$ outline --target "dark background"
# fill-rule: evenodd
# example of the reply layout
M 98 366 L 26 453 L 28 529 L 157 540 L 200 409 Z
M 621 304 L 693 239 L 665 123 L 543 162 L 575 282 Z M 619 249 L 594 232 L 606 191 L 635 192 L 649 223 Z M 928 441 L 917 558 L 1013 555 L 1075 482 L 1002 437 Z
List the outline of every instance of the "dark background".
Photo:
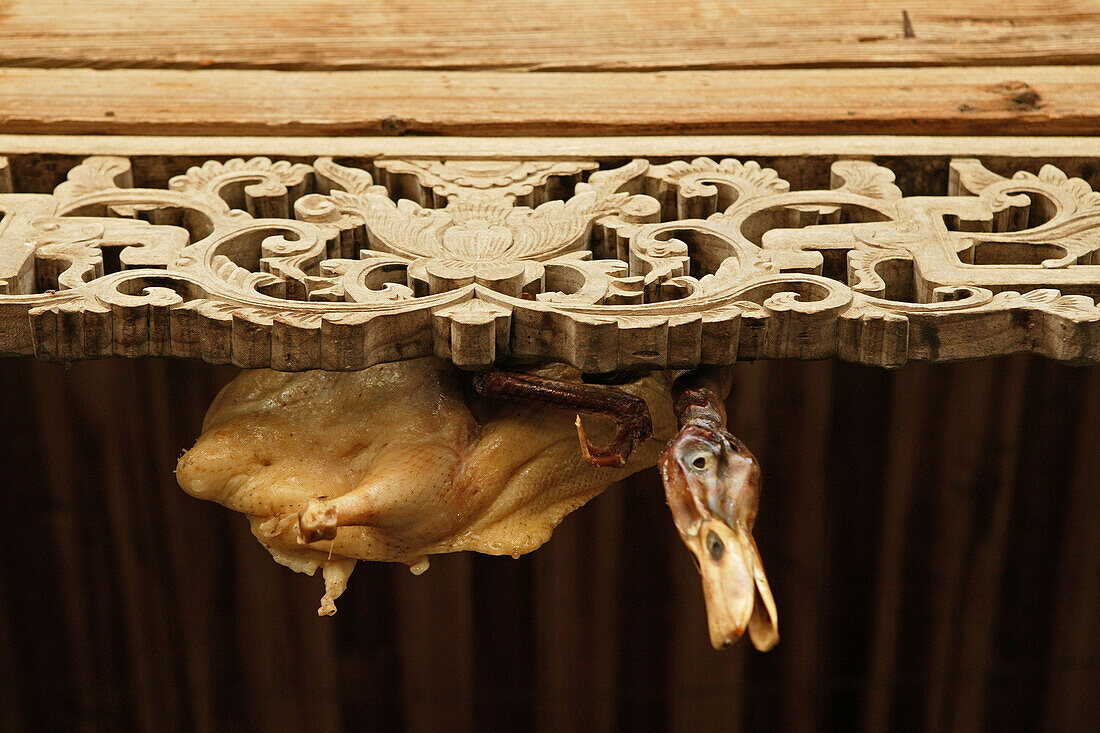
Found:
M 765 488 L 756 534 L 779 606 L 781 643 L 764 655 L 744 641 L 725 654 L 709 648 L 698 577 L 674 530 L 655 473 L 646 471 L 575 512 L 540 551 L 519 560 L 467 555 L 436 557 L 428 574 L 414 578 L 401 566 L 360 563 L 333 619 L 315 616 L 322 583 L 276 565 L 249 533 L 244 518 L 186 496 L 173 481 L 174 461 L 196 439 L 206 405 L 236 370 L 186 362 L 122 359 L 67 365 L 0 359 L 5 415 L 0 468 L 6 517 L 0 537 L 0 730 L 317 730 L 355 729 L 726 730 L 1085 730 L 1100 716 L 1100 370 L 1022 356 L 949 366 L 910 365 L 894 372 L 834 362 L 738 364 L 730 423 L 764 464 Z

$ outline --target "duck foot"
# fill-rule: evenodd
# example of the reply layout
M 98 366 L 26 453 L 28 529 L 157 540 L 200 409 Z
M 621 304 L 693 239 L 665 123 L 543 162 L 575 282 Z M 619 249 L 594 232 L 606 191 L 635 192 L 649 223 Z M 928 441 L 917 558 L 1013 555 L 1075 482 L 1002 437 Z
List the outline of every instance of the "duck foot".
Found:
M 617 426 L 616 434 L 606 446 L 595 446 L 588 440 L 579 413 L 576 420 L 579 441 L 583 456 L 589 464 L 600 467 L 623 467 L 636 444 L 652 436 L 652 424 L 648 406 L 644 400 L 612 386 L 563 381 L 520 372 L 489 370 L 474 375 L 472 381 L 474 389 L 484 397 L 533 401 L 586 414 L 601 415 L 613 419 Z

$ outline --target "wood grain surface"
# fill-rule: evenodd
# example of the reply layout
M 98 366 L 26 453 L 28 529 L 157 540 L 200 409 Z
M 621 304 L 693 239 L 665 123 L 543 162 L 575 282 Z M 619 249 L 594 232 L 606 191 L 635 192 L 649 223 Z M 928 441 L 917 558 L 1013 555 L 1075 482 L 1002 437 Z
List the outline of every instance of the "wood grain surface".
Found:
M 788 0 L 724 3 L 695 1 L 529 2 L 514 0 L 360 3 L 331 0 L 227 2 L 221 0 L 121 2 L 106 0 L 8 0 L 0 4 L 0 133 L 51 134 L 316 135 L 931 134 L 1089 135 L 1100 129 L 1100 10 L 1094 2 L 920 0 L 906 3 Z
M 1084 730 L 1100 713 L 1095 690 L 1100 683 L 1096 464 L 1100 449 L 1100 370 L 1065 367 L 1039 358 L 1016 357 L 950 366 L 910 365 L 894 372 L 834 362 L 738 364 L 730 403 L 731 425 L 760 458 L 766 476 L 756 533 L 780 610 L 782 642 L 766 655 L 742 643 L 726 654 L 710 649 L 696 571 L 673 529 L 656 474 L 646 471 L 571 515 L 545 547 L 518 560 L 473 555 L 441 556 L 421 578 L 396 565 L 360 564 L 334 618 L 316 617 L 320 582 L 279 567 L 252 538 L 242 517 L 184 495 L 171 476 L 177 457 L 197 436 L 203 411 L 233 369 L 157 359 L 50 364 L 24 359 L 0 359 L 0 384 L 11 419 L 4 421 L 0 465 L 9 520 L 0 536 L 0 726 L 5 730 L 281 731 L 286 730 L 575 730 Z
M 607 163 L 635 157 L 668 160 L 705 156 L 763 160 L 798 187 L 813 185 L 816 176 L 828 175 L 827 163 L 841 158 L 876 159 L 898 171 L 925 166 L 945 171 L 951 157 L 978 157 L 1000 170 L 1036 168 L 1047 162 L 1086 180 L 1100 146 L 1100 137 L 1076 136 L 957 136 L 803 135 L 540 137 L 349 136 L 338 137 L 114 135 L 34 135 L 0 134 L 0 152 L 7 156 L 9 167 L 20 168 L 19 180 L 29 180 L 45 193 L 64 178 L 64 171 L 53 170 L 60 164 L 73 164 L 90 155 L 117 155 L 135 159 L 135 175 L 156 168 L 159 181 L 206 159 L 262 156 L 306 162 L 321 156 L 367 161 L 377 158 L 421 158 L 498 160 L 524 158 L 547 160 L 591 159 Z M 928 193 L 939 193 L 941 189 L 929 188 Z
M 268 68 L 302 70 L 415 69 L 571 71 L 965 65 L 1097 63 L 1100 59 L 1100 8 L 1089 0 L 1056 1 L 1048 0 L 908 0 L 903 3 L 860 0 L 769 0 L 765 2 L 717 2 L 702 0 L 562 0 L 553 2 L 522 0 L 438 0 L 428 3 L 399 0 L 371 3 L 324 0 L 226 2 L 222 0 L 8 0 L 0 5 L 0 66 L 118 68 Z
M 312 72 L 211 70 L 0 69 L 0 133 L 41 134 L 328 135 L 602 135 L 707 134 L 1080 135 L 1100 132 L 1100 67 L 1057 66 L 1007 67 L 966 68 L 694 71 L 599 73 L 547 73 L 403 71 Z

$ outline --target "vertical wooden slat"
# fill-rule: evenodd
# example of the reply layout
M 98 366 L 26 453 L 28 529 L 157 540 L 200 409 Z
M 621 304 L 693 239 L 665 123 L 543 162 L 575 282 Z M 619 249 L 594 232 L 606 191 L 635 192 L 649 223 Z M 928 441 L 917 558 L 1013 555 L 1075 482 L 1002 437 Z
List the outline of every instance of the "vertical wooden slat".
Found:
M 798 484 L 790 498 L 793 520 L 790 548 L 800 575 L 804 577 L 796 596 L 790 596 L 789 626 L 784 638 L 794 646 L 803 646 L 804 653 L 790 656 L 789 677 L 792 684 L 788 692 L 790 731 L 815 731 L 823 724 L 825 697 L 828 687 L 823 678 L 825 663 L 824 643 L 828 630 L 825 616 L 819 611 L 827 605 L 830 562 L 828 541 L 826 479 L 828 465 L 833 361 L 808 363 L 798 386 L 801 390 L 803 424 L 798 432 L 802 449 L 797 453 L 798 469 L 796 476 Z
M 617 625 L 619 634 L 616 725 L 617 729 L 634 730 L 646 728 L 663 729 L 668 727 L 668 710 L 665 699 L 670 671 L 669 625 L 672 619 L 669 599 L 671 583 L 667 540 L 670 520 L 660 480 L 654 468 L 631 477 L 627 483 L 624 518 L 619 540 L 623 547 L 621 571 L 612 588 L 620 597 Z
M 579 548 L 584 538 L 580 524 L 584 518 L 573 518 L 557 528 L 553 536 L 534 559 L 535 573 L 535 602 L 533 611 L 537 638 L 537 694 L 535 720 L 539 730 L 548 732 L 566 730 L 577 724 L 573 719 L 584 706 L 582 694 L 570 684 L 579 677 L 577 648 L 584 636 L 584 621 L 579 612 L 583 602 L 580 584 L 587 567 L 586 558 L 580 555 Z M 563 634 L 563 628 L 572 632 Z
M 20 664 L 20 650 L 16 644 L 15 628 L 17 620 L 8 600 L 12 583 L 4 570 L 7 564 L 0 564 L 0 730 L 25 730 L 26 724 L 23 709 L 25 695 L 23 675 L 24 665 Z M 0 369 L 0 393 L 10 414 L 27 415 L 29 392 L 24 388 L 17 393 L 9 376 L 15 373 L 25 376 L 23 364 L 14 359 L 9 362 L 9 369 Z M 34 438 L 30 430 L 16 430 L 9 424 L 0 429 L 0 471 L 7 467 L 6 454 L 25 453 L 29 442 Z M 0 163 L 0 192 L 10 192 L 10 174 L 5 163 Z M 0 558 L 6 557 L 7 545 L 0 544 Z M 6 494 L 11 488 L 4 485 Z M 4 535 L 0 534 L 0 543 Z
M 474 690 L 473 694 L 474 718 L 479 729 L 513 727 L 528 730 L 535 727 L 535 636 L 531 603 L 533 580 L 533 563 L 530 555 L 519 558 L 474 556 L 471 560 L 474 598 Z
M 951 370 L 943 401 L 939 406 L 937 441 L 927 449 L 931 452 L 926 462 L 936 462 L 940 468 L 933 473 L 926 473 L 922 492 L 931 496 L 931 514 L 918 519 L 927 527 L 930 538 L 930 552 L 926 559 L 930 593 L 927 627 L 926 701 L 923 729 L 940 732 L 944 727 L 956 679 L 951 674 L 959 636 L 957 625 L 959 612 L 966 594 L 967 548 L 970 542 L 971 519 L 976 490 L 991 456 L 984 454 L 988 444 L 986 434 L 997 427 L 990 418 L 995 412 L 994 400 L 999 399 L 994 381 L 996 363 L 989 361 L 959 364 Z
M 113 558 L 118 573 L 123 615 L 126 655 L 132 682 L 127 691 L 139 726 L 146 729 L 162 726 L 161 730 L 179 730 L 179 712 L 166 700 L 167 687 L 159 683 L 166 677 L 165 636 L 157 632 L 157 618 L 164 610 L 164 595 L 157 590 L 160 581 L 145 553 L 153 548 L 149 543 L 153 535 L 150 487 L 139 477 L 140 463 L 149 458 L 140 424 L 134 425 L 124 407 L 126 403 L 140 402 L 140 393 L 134 388 L 134 364 L 111 360 L 103 363 L 109 379 L 118 384 L 130 384 L 128 393 L 106 396 L 98 403 L 92 426 L 103 439 L 105 503 Z
M 154 475 L 162 501 L 159 526 L 165 551 L 165 571 L 170 577 L 170 587 L 187 589 L 175 595 L 168 611 L 172 640 L 173 669 L 178 670 L 175 688 L 193 731 L 211 733 L 235 722 L 219 712 L 220 690 L 228 686 L 220 657 L 230 645 L 226 586 L 229 579 L 225 571 L 229 526 L 240 519 L 222 512 L 218 506 L 192 500 L 177 488 L 174 478 L 175 463 L 182 449 L 189 448 L 200 431 L 202 418 L 215 393 L 237 370 L 220 368 L 197 368 L 195 364 L 165 360 L 149 361 L 149 384 L 145 404 L 149 413 Z
M 769 546 L 783 546 L 784 552 L 767 566 L 780 611 L 782 649 L 770 662 L 781 665 L 782 695 L 778 713 L 784 730 L 809 731 L 819 728 L 823 719 L 825 686 L 823 681 L 825 624 L 821 611 L 826 602 L 829 566 L 825 500 L 833 366 L 830 361 L 800 364 L 778 363 L 769 366 L 769 376 L 777 381 L 769 391 L 768 440 L 763 459 L 768 496 L 768 520 L 759 520 L 757 533 L 764 553 Z
M 338 602 L 339 611 L 334 618 L 336 654 L 334 669 L 338 677 L 338 687 L 333 691 L 331 703 L 339 707 L 344 730 L 355 731 L 368 727 L 379 730 L 401 730 L 406 718 L 405 708 L 414 702 L 404 698 L 403 687 L 407 669 L 430 664 L 431 657 L 407 657 L 400 646 L 397 580 L 408 572 L 406 568 L 379 563 L 358 563 L 347 589 Z
M 588 527 L 588 543 L 599 555 L 591 560 L 593 567 L 589 592 L 593 598 L 592 606 L 587 610 L 593 626 L 583 665 L 590 675 L 587 682 L 591 699 L 589 710 L 592 730 L 611 730 L 616 720 L 617 682 L 623 678 L 618 664 L 621 656 L 620 619 L 626 599 L 615 591 L 622 570 L 623 556 L 627 549 L 622 541 L 627 514 L 626 507 L 630 492 L 635 490 L 633 484 L 628 481 L 611 488 L 613 492 L 595 499 Z
M 286 615 L 287 600 L 282 592 L 284 586 L 281 576 L 288 570 L 271 564 L 264 551 L 257 546 L 241 520 L 233 524 L 232 531 L 235 579 L 233 616 L 226 621 L 234 626 L 235 658 L 240 667 L 242 678 L 238 682 L 242 691 L 242 707 L 245 714 L 246 729 L 267 732 L 281 730 L 280 721 L 293 719 L 295 691 L 283 688 L 281 671 L 291 665 L 301 665 L 301 661 L 294 658 L 292 646 L 295 640 L 290 636 L 290 620 Z M 312 671 L 300 668 L 305 675 Z
M 537 638 L 537 678 L 536 723 L 539 730 L 547 733 L 575 729 L 585 705 L 583 694 L 573 683 L 583 676 L 583 666 L 578 665 L 584 654 L 577 648 L 584 643 L 585 620 L 582 615 L 583 591 L 579 586 L 590 565 L 589 558 L 582 554 L 581 545 L 585 538 L 581 524 L 587 517 L 572 517 L 556 528 L 550 541 L 542 547 L 533 561 L 535 568 L 535 602 L 533 611 Z
M 1013 536 L 1005 558 L 1011 570 L 1004 575 L 995 643 L 995 658 L 986 711 L 987 727 L 999 729 L 1034 730 L 1042 726 L 1049 686 L 1055 602 L 1062 542 L 1056 539 L 1065 533 L 1072 459 L 1075 453 L 1076 424 L 1082 412 L 1081 389 L 1086 371 L 1072 369 L 1038 358 L 1029 361 L 1028 386 L 1024 394 L 1025 428 L 1024 447 L 1014 478 L 1017 488 L 1007 531 Z
M 473 709 L 473 611 L 471 557 L 467 554 L 431 557 L 431 568 L 422 577 L 399 571 L 394 588 L 397 603 L 399 646 L 403 659 L 409 662 L 403 669 L 402 680 L 405 729 L 411 733 L 436 730 L 461 731 L 474 730 Z
M 906 579 L 903 573 L 906 537 L 905 530 L 914 495 L 923 480 L 922 463 L 926 449 L 920 439 L 929 429 L 939 405 L 927 399 L 932 382 L 932 367 L 911 363 L 896 374 L 891 399 L 891 415 L 888 443 L 890 456 L 883 488 L 884 500 L 880 534 L 880 546 L 874 582 L 877 594 L 873 626 L 868 630 L 872 639 L 866 693 L 864 729 L 872 733 L 891 730 L 891 715 L 895 691 L 902 597 Z
M 75 374 L 56 365 L 32 365 L 28 371 L 29 387 L 33 391 L 38 452 L 43 458 L 37 483 L 43 483 L 51 506 L 49 542 L 55 553 L 63 607 L 61 622 L 65 634 L 69 679 L 75 687 L 73 705 L 77 725 L 92 726 L 112 720 L 114 712 L 103 708 L 112 701 L 101 693 L 100 680 L 115 679 L 114 655 L 105 648 L 109 640 L 96 633 L 101 609 L 111 596 L 104 592 L 96 604 L 94 588 L 103 585 L 104 576 L 89 565 L 104 544 L 100 535 L 89 539 L 88 519 L 96 514 L 82 511 L 81 485 L 93 492 L 99 492 L 99 466 L 81 466 L 99 440 L 88 441 L 89 430 L 79 422 L 75 407 L 91 398 L 77 386 L 88 366 L 81 365 Z
M 1051 600 L 1055 604 L 1050 659 L 1050 677 L 1045 710 L 1045 729 L 1049 731 L 1073 730 L 1083 722 L 1100 720 L 1100 624 L 1100 369 L 1091 368 L 1080 396 L 1081 418 L 1077 426 L 1075 457 L 1059 554 L 1057 593 Z
M 13 709 L 4 713 L 15 727 L 21 720 L 33 720 L 35 709 L 53 693 L 58 702 L 53 721 L 77 717 L 73 702 L 76 697 L 71 680 L 59 681 L 54 690 L 42 689 L 52 670 L 66 670 L 68 636 L 63 619 L 58 619 L 57 609 L 63 607 L 65 600 L 59 580 L 58 562 L 51 548 L 51 508 L 43 486 L 42 472 L 37 472 L 38 481 L 30 480 L 26 467 L 40 464 L 36 426 L 34 390 L 28 388 L 33 361 L 28 359 L 0 360 L 0 394 L 9 419 L 0 424 L 0 484 L 6 509 L 20 517 L 20 521 L 7 523 L 0 535 L 0 599 L 4 620 L 0 624 L 5 652 L 0 653 L 0 695 Z M 55 622 L 54 633 L 37 638 L 26 631 L 33 619 L 50 618 Z M 43 543 L 47 545 L 36 555 L 34 564 L 18 562 L 25 548 Z
M 333 619 L 317 617 L 316 610 L 322 590 L 319 578 L 296 574 L 272 562 L 268 553 L 255 541 L 242 518 L 233 529 L 237 579 L 235 606 L 236 641 L 248 708 L 248 730 L 267 731 L 286 731 L 307 721 L 321 730 L 339 730 L 341 725 L 336 694 L 337 686 Z
M 1015 492 L 1014 474 L 1022 446 L 1023 409 L 1028 359 L 1025 355 L 998 361 L 994 374 L 994 394 L 984 458 L 986 472 L 983 485 L 976 487 L 973 527 L 973 540 L 965 565 L 965 587 L 962 605 L 956 620 L 955 644 L 949 651 L 954 669 L 951 693 L 955 700 L 949 728 L 960 733 L 985 729 L 985 709 L 987 702 L 987 680 L 992 672 L 993 646 L 1000 603 L 1000 592 L 1005 571 L 1005 554 L 1011 539 L 1008 529 Z
M 825 478 L 828 492 L 824 510 L 831 561 L 823 616 L 826 662 L 824 673 L 827 684 L 823 728 L 848 729 L 859 719 L 863 702 L 874 615 L 875 591 L 867 577 L 874 572 L 880 540 L 884 479 L 890 458 L 887 445 L 893 372 L 854 364 L 837 363 L 833 382 L 832 411 Z
M 11 618 L 9 614 L 7 597 L 9 593 L 5 579 L 0 575 L 0 730 L 11 731 L 20 731 L 26 729 L 26 720 L 23 710 L 23 696 L 21 667 L 14 644 Z
M 615 720 L 614 685 L 618 645 L 616 617 L 619 611 L 618 598 L 614 588 L 623 549 L 619 537 L 625 492 L 639 490 L 629 484 L 613 486 L 559 526 L 551 539 L 533 558 L 535 569 L 534 619 L 537 638 L 537 681 L 536 722 L 540 731 L 611 730 Z

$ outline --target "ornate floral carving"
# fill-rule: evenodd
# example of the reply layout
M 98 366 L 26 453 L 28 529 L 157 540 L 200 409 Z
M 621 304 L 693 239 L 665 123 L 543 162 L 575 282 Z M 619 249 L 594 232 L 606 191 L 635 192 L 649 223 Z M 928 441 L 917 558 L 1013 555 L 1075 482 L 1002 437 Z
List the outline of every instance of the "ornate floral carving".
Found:
M 471 199 L 479 194 L 510 200 L 528 206 L 551 200 L 566 188 L 571 188 L 580 181 L 581 173 L 598 168 L 595 161 L 463 160 L 459 161 L 383 159 L 375 162 L 375 169 L 381 174 L 381 181 L 389 191 L 413 193 L 413 199 L 420 203 L 427 203 L 429 190 L 434 198 L 434 206 L 455 198 Z
M 0 188 L 0 353 L 71 359 L 119 355 L 169 355 L 251 367 L 351 369 L 434 352 L 470 369 L 504 358 L 566 361 L 588 371 L 681 367 L 756 358 L 843 358 L 892 367 L 912 359 L 951 360 L 1030 350 L 1073 362 L 1100 362 L 1100 194 L 1051 166 L 1005 179 L 972 159 L 952 161 L 948 195 L 904 197 L 890 170 L 866 161 L 837 161 L 827 190 L 795 191 L 774 172 L 751 161 L 699 159 L 654 165 L 643 159 L 600 170 L 593 161 L 499 161 L 375 160 L 371 172 L 323 158 L 310 165 L 260 158 L 207 162 L 171 179 L 166 189 L 133 188 L 129 160 L 100 157 L 77 165 L 52 194 L 13 194 L 5 178 Z

